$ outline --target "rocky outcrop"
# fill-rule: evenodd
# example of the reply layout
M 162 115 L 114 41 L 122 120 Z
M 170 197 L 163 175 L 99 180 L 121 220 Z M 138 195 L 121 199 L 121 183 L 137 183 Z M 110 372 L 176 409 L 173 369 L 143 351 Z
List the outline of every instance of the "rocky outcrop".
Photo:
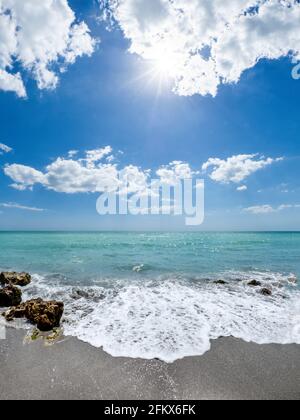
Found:
M 33 324 L 37 326 L 40 331 L 50 331 L 59 326 L 64 310 L 64 305 L 62 302 L 50 301 L 44 301 L 41 299 L 35 299 L 24 303 L 12 308 L 3 314 L 7 321 L 11 321 L 15 318 L 25 318 Z
M 264 288 L 262 289 L 261 289 L 260 293 L 264 296 L 270 296 L 272 295 L 272 291 L 270 289 Z
M 0 307 L 4 307 L 17 306 L 22 302 L 22 293 L 20 289 L 14 286 L 7 286 L 7 287 L 0 289 Z
M 248 285 L 248 286 L 255 287 L 260 287 L 262 285 L 261 282 L 260 282 L 256 280 L 253 280 L 249 282 Z
M 64 304 L 61 302 L 51 301 L 47 302 L 40 299 L 36 299 L 26 303 L 25 315 L 28 320 L 37 326 L 38 329 L 42 331 L 49 331 L 56 327 L 59 327 L 60 323 L 64 310 Z
M 27 273 L 5 272 L 0 273 L 0 283 L 3 287 L 0 290 L 0 307 L 11 308 L 2 314 L 6 319 L 8 321 L 18 318 L 25 318 L 35 325 L 42 331 L 50 331 L 59 326 L 64 310 L 64 305 L 62 302 L 50 301 L 45 301 L 41 299 L 35 299 L 22 303 L 22 292 L 17 286 L 24 287 L 31 283 L 31 276 Z
M 0 283 L 3 285 L 10 285 L 23 287 L 28 285 L 31 281 L 31 276 L 27 273 L 6 272 L 2 272 L 0 275 Z

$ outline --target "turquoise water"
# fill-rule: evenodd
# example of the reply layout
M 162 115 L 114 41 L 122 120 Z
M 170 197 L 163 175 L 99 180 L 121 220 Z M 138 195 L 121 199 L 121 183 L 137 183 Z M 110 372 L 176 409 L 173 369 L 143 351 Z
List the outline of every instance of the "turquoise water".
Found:
M 293 273 L 300 277 L 300 233 L 0 233 L 0 268 L 22 270 L 42 274 L 59 274 L 63 276 L 62 280 L 71 284 L 79 282 L 89 283 L 104 277 L 121 278 L 144 276 L 150 277 L 162 274 L 177 274 L 191 276 L 217 276 L 227 271 L 239 271 L 250 272 L 254 270 L 279 272 L 288 274 Z M 140 270 L 132 271 L 136 266 L 140 266 Z
M 211 340 L 224 336 L 231 336 L 258 343 L 300 343 L 300 292 L 297 280 L 300 276 L 300 233 L 29 233 L 11 233 L 1 232 L 0 237 L 0 270 L 29 271 L 33 276 L 33 283 L 24 290 L 24 299 L 38 297 L 63 300 L 65 304 L 64 332 L 103 349 L 114 356 L 122 356 L 150 358 L 157 357 L 168 362 L 187 356 L 203 354 L 210 349 Z M 262 296 L 261 290 L 264 286 L 273 292 L 271 297 Z M 247 284 L 255 278 L 262 285 L 254 289 Z M 226 285 L 217 285 L 214 280 L 225 279 Z

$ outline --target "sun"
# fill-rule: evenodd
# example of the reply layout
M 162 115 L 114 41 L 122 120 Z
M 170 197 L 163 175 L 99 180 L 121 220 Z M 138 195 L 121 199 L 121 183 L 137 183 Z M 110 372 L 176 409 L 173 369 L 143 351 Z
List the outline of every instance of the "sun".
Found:
M 178 65 L 178 60 L 176 59 L 176 55 L 167 49 L 161 49 L 157 48 L 154 55 L 153 59 L 151 61 L 152 71 L 155 77 L 165 81 L 170 80 L 175 78 Z
M 173 56 L 170 54 L 162 54 L 154 60 L 153 61 L 152 66 L 153 64 L 153 72 L 159 77 L 166 80 L 174 78 L 176 69 L 176 63 Z
M 180 60 L 178 54 L 174 53 L 174 48 L 154 47 L 150 53 L 140 59 L 138 68 L 139 74 L 135 79 L 131 79 L 130 83 L 134 83 L 138 82 L 139 86 L 148 89 L 155 90 L 158 96 L 162 95 L 164 91 L 172 86 L 180 73 Z
M 176 75 L 178 75 L 178 61 L 173 53 L 168 50 L 156 48 L 152 53 L 148 60 L 146 60 L 147 64 L 147 70 L 141 78 L 144 80 L 146 85 L 156 90 L 157 96 L 159 96 L 173 85 L 176 79 Z

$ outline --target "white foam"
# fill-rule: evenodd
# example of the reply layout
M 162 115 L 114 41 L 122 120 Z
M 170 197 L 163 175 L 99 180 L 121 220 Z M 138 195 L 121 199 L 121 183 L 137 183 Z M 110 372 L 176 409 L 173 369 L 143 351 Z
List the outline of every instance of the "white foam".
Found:
M 281 344 L 295 343 L 300 344 L 300 292 L 295 288 L 286 285 L 295 281 L 294 275 L 286 276 L 276 273 L 226 273 L 223 277 L 231 282 L 223 287 L 207 281 L 193 280 L 158 279 L 154 281 L 144 280 L 126 282 L 116 281 L 113 288 L 106 288 L 95 286 L 81 288 L 79 294 L 73 287 L 63 287 L 58 284 L 50 286 L 43 277 L 35 277 L 33 284 L 25 289 L 27 298 L 40 296 L 46 299 L 62 299 L 65 303 L 64 331 L 66 335 L 74 336 L 96 347 L 101 347 L 108 353 L 115 356 L 150 359 L 157 358 L 169 362 L 188 356 L 202 355 L 210 349 L 211 340 L 221 337 L 231 336 L 260 344 L 276 343 Z M 248 287 L 247 282 L 253 278 L 272 289 L 273 294 L 270 298 L 259 294 L 260 288 Z M 238 282 L 232 279 L 242 279 Z
M 141 265 L 134 266 L 132 270 L 134 272 L 135 272 L 139 273 L 143 271 L 145 266 L 143 265 L 145 264 L 139 264 Z

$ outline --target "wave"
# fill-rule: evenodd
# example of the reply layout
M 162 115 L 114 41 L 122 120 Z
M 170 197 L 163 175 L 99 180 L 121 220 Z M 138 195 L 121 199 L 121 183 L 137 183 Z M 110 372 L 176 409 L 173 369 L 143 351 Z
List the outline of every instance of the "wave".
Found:
M 151 279 L 126 280 L 112 279 L 102 285 L 78 287 L 62 286 L 59 277 L 51 277 L 51 284 L 48 277 L 34 275 L 32 284 L 25 288 L 24 299 L 39 297 L 46 299 L 58 299 L 65 302 L 65 312 L 63 322 L 65 335 L 73 336 L 96 347 L 102 348 L 112 356 L 150 359 L 157 358 L 169 363 L 188 356 L 199 356 L 210 350 L 212 340 L 230 336 L 249 342 L 264 344 L 274 343 L 281 344 L 300 343 L 300 292 L 295 286 L 296 276 L 270 272 L 255 272 L 228 272 L 221 275 L 227 284 L 216 284 L 217 278 L 187 278 L 183 276 L 167 276 Z M 272 296 L 265 297 L 259 292 L 263 286 L 272 289 Z M 262 286 L 255 288 L 248 285 L 251 280 L 258 280 Z
M 142 272 L 146 270 L 146 268 L 144 264 L 139 264 L 141 265 L 137 265 L 132 268 L 132 271 L 138 273 Z

